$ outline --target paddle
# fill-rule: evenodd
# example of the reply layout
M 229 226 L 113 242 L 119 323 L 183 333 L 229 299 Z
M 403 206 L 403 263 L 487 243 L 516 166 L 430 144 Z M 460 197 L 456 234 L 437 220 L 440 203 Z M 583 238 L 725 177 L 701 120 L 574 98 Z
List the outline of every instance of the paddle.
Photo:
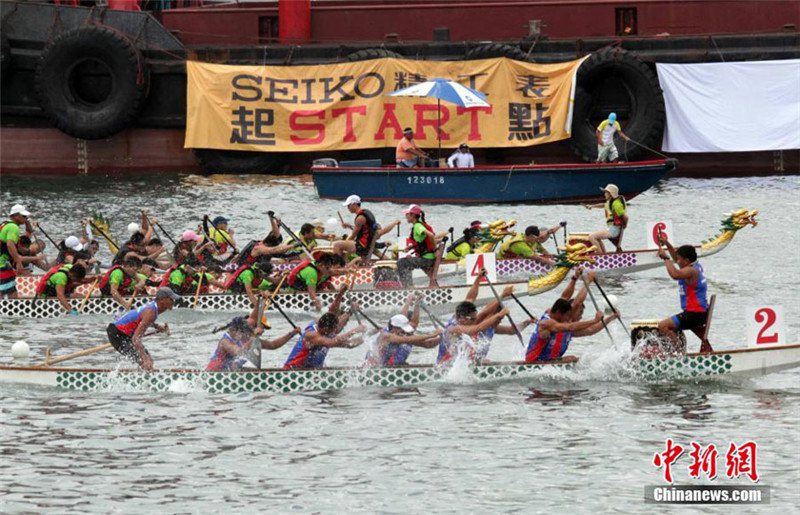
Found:
M 143 214 L 151 226 L 158 227 L 167 238 L 171 241 L 173 245 L 177 245 L 177 243 L 170 235 L 161 225 L 160 222 L 153 223 L 145 212 Z
M 76 358 L 93 354 L 106 350 L 113 347 L 111 343 L 107 343 L 102 345 L 101 345 L 55 358 L 51 358 L 50 350 L 48 347 L 45 352 L 45 361 L 39 364 L 40 367 L 49 367 L 49 366 Z M 144 337 L 149 336 L 158 332 L 159 331 L 150 331 L 141 336 Z
M 356 309 L 354 313 L 360 313 L 373 327 L 376 331 L 380 331 L 381 327 L 377 324 L 367 315 L 362 311 L 360 309 Z M 359 319 L 359 324 L 361 324 L 360 320 Z
M 586 277 L 582 277 L 584 284 L 587 289 L 588 293 L 596 311 L 601 311 L 599 306 L 590 288 L 590 284 Z M 610 332 L 610 331 L 605 323 L 604 319 L 601 319 L 601 322 L 609 338 L 614 345 L 615 343 L 613 337 Z
M 271 220 L 276 220 L 281 228 L 285 230 L 290 237 L 297 243 L 300 245 L 303 251 L 310 260 L 314 261 L 314 258 L 309 249 L 302 240 L 299 239 L 283 221 L 274 217 L 274 211 L 269 211 L 267 213 Z
M 147 221 L 153 229 L 153 233 L 157 236 L 158 234 L 155 227 L 159 227 L 167 238 L 175 245 L 177 244 L 171 237 L 158 223 L 154 224 L 150 219 L 148 215 L 143 211 L 142 214 Z M 167 251 L 165 247 L 162 249 L 162 253 L 165 254 L 173 265 L 177 264 L 172 254 Z
M 427 314 L 434 327 L 442 328 L 440 329 L 445 330 L 446 326 L 432 314 L 425 304 L 421 300 L 419 305 L 422 310 Z
M 277 302 L 273 302 L 272 304 L 280 313 L 292 327 L 292 328 L 297 329 L 297 326 L 289 317 L 283 310 Z
M 113 247 L 113 251 L 115 254 L 119 252 L 120 246 L 115 242 L 100 228 L 95 224 L 93 220 L 89 219 L 89 224 L 96 230 L 97 230 L 100 235 Z
M 602 287 L 596 278 L 594 282 L 600 292 L 608 305 L 617 316 L 617 318 L 620 323 L 625 330 L 630 338 L 630 332 L 625 324 L 622 319 L 619 312 L 617 310 L 609 300 L 607 296 Z
M 273 301 L 275 297 L 281 290 L 286 279 L 289 275 L 283 275 L 276 288 L 271 294 L 267 301 L 263 310 L 263 312 L 268 310 Z M 267 314 L 263 313 L 258 319 L 264 328 L 269 329 L 272 327 L 269 324 L 266 319 L 266 315 Z
M 82 313 L 94 289 L 97 285 L 100 280 L 100 278 L 96 279 L 88 290 L 83 299 L 78 309 L 78 312 Z
M 713 349 L 708 341 L 708 336 L 710 328 L 715 305 L 716 298 L 716 294 L 712 294 L 710 298 L 705 327 L 701 339 L 701 347 L 700 352 L 713 352 Z
M 340 220 L 342 228 L 344 229 L 348 229 L 347 228 L 346 224 L 340 212 L 337 209 L 337 214 Z
M 206 219 L 211 225 L 215 230 L 217 234 L 220 234 L 228 245 L 233 249 L 233 255 L 238 254 L 238 251 L 236 247 L 228 238 L 224 232 L 219 230 L 215 224 L 209 218 L 206 214 Z
M 199 296 L 205 274 L 204 272 L 200 272 L 200 276 L 199 278 L 197 287 L 192 306 L 192 309 L 195 309 L 197 305 L 199 300 Z
M 538 320 L 524 305 L 513 292 L 511 296 L 516 302 L 519 306 L 526 314 L 531 320 L 536 321 Z
M 59 247 L 51 237 L 44 230 L 39 222 L 36 223 L 36 228 L 38 228 L 42 233 L 51 243 L 57 249 L 59 249 Z
M 251 338 L 249 348 L 244 357 L 254 365 L 257 369 L 261 369 L 261 349 L 260 340 L 256 343 L 253 342 L 253 338 Z M 256 324 L 259 324 L 264 310 L 264 299 L 260 297 L 257 301 Z
M 509 313 L 506 316 L 509 322 L 515 330 L 515 333 L 519 340 L 521 345 L 524 347 L 526 346 L 523 338 L 520 332 Z M 485 275 L 484 278 L 490 287 L 492 292 L 494 296 L 498 302 L 501 309 L 504 307 L 502 301 L 495 288 L 491 281 Z

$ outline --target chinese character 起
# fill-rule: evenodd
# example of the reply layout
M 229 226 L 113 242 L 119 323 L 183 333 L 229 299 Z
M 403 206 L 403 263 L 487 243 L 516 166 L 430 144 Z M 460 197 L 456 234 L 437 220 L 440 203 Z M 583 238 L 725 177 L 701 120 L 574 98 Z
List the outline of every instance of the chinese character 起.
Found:
M 672 483 L 671 465 L 683 454 L 684 448 L 678 444 L 674 444 L 673 440 L 668 438 L 666 441 L 666 449 L 664 453 L 655 453 L 653 460 L 653 465 L 658 468 L 664 468 L 664 478 L 666 482 Z
M 529 98 L 542 98 L 544 95 L 544 91 L 549 85 L 549 80 L 547 76 L 543 77 L 532 75 L 526 75 L 522 76 L 517 76 L 516 80 L 518 86 L 516 90 L 521 92 L 524 97 Z
M 274 113 L 272 109 L 257 108 L 255 109 L 247 109 L 243 105 L 231 112 L 235 117 L 230 124 L 233 126 L 230 139 L 230 143 L 242 143 L 260 145 L 275 145 L 275 132 L 266 132 L 266 129 L 273 126 L 274 122 Z
M 757 482 L 759 478 L 757 470 L 756 456 L 757 452 L 757 446 L 755 442 L 749 441 L 737 447 L 732 441 L 726 454 L 726 475 L 730 478 L 736 478 L 743 474 L 749 477 L 752 482 Z
M 535 119 L 533 115 L 533 110 L 530 104 L 522 103 L 509 103 L 509 129 L 508 141 L 515 140 L 525 141 L 550 135 L 551 127 L 551 120 L 549 116 L 544 116 L 548 107 L 541 103 L 535 103 Z

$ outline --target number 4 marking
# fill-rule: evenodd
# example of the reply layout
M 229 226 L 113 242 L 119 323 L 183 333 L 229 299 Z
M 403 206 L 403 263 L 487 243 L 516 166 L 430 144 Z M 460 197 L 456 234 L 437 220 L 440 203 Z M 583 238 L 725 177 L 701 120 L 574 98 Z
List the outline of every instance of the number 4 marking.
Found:
M 478 254 L 473 267 L 470 274 L 473 278 L 479 275 L 481 268 L 484 268 L 484 254 Z M 487 282 L 487 279 L 485 277 L 481 279 L 481 282 Z

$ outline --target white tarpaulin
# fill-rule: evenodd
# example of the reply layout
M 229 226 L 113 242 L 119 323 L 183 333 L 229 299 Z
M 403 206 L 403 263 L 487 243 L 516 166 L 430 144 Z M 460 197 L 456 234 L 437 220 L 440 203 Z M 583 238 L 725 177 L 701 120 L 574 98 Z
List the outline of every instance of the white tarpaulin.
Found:
M 771 61 L 687 64 L 657 64 L 658 77 L 664 93 L 667 120 L 662 149 L 671 152 L 725 152 L 800 149 L 800 59 Z

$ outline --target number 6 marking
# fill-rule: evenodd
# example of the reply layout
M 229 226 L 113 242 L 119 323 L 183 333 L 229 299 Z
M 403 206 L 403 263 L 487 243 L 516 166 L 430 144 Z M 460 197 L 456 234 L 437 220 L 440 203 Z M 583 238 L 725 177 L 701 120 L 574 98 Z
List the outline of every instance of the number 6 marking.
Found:
M 770 335 L 763 334 L 776 323 L 777 316 L 774 310 L 767 308 L 763 308 L 755 311 L 755 319 L 757 323 L 763 323 L 764 325 L 758 333 L 756 339 L 756 344 L 767 344 L 776 343 L 778 340 L 778 333 L 774 332 Z

